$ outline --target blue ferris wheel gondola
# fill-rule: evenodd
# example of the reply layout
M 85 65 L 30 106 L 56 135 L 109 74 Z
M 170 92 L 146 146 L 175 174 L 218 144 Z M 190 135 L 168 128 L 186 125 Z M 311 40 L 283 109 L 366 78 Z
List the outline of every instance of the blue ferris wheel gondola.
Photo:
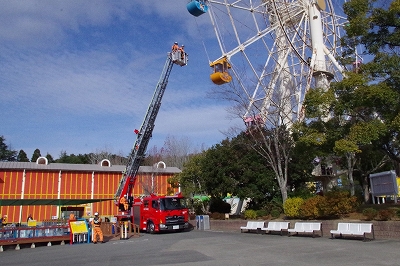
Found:
M 190 14 L 197 17 L 207 12 L 208 10 L 208 6 L 206 5 L 206 1 L 198 0 L 191 0 L 187 5 L 187 10 L 188 10 Z

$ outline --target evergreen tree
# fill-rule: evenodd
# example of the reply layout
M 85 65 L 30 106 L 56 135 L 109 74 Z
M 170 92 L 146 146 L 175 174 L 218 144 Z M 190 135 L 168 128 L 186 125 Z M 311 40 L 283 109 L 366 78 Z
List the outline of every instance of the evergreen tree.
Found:
M 52 156 L 48 153 L 47 153 L 46 157 L 48 161 L 48 163 L 54 163 L 55 161 Z
M 16 159 L 17 151 L 13 150 L 5 143 L 5 139 L 4 136 L 0 136 L 0 161 L 15 161 Z
M 278 186 L 273 170 L 265 163 L 264 159 L 243 140 L 243 136 L 239 136 L 232 140 L 227 139 L 200 154 L 191 157 L 185 164 L 182 172 L 175 177 L 174 181 L 180 184 L 185 195 L 196 194 L 211 196 L 212 199 L 223 199 L 228 193 L 237 196 L 242 199 L 251 198 L 254 205 L 261 206 L 265 205 L 268 201 L 275 197 L 280 197 Z
M 33 154 L 31 158 L 31 162 L 36 162 L 39 157 L 41 157 L 41 153 L 39 149 L 35 149 Z
M 61 151 L 59 159 L 55 160 L 55 162 L 59 163 L 78 164 L 91 164 L 90 154 L 81 154 L 77 155 L 73 154 L 67 155 L 66 151 Z
M 20 150 L 17 157 L 17 161 L 20 162 L 29 162 L 29 160 L 25 151 L 24 150 Z

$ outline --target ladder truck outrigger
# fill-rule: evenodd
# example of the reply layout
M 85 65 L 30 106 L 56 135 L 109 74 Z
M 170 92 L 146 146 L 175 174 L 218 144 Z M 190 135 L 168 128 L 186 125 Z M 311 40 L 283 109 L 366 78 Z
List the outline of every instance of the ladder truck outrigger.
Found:
M 116 217 L 119 222 L 129 221 L 133 224 L 138 225 L 139 229 L 151 233 L 174 230 L 181 231 L 189 227 L 188 221 L 189 217 L 188 210 L 186 206 L 185 198 L 179 193 L 173 196 L 160 196 L 153 194 L 142 197 L 133 197 L 133 192 L 139 168 L 145 157 L 145 153 L 155 125 L 155 121 L 161 105 L 161 101 L 166 88 L 171 71 L 174 64 L 184 66 L 187 64 L 188 56 L 182 49 L 168 53 L 165 65 L 149 106 L 145 117 L 140 129 L 135 131 L 137 138 L 127 162 L 126 168 L 122 175 L 119 185 L 114 197 L 114 202 L 118 207 L 120 212 Z M 120 203 L 125 201 L 125 205 Z

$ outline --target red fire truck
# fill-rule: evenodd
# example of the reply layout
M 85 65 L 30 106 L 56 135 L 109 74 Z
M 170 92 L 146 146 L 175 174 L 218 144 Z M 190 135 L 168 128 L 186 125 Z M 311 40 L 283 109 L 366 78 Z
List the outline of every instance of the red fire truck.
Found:
M 148 109 L 140 130 L 135 130 L 137 137 L 136 141 L 131 151 L 126 168 L 123 174 L 119 185 L 114 197 L 115 204 L 119 207 L 120 213 L 117 217 L 118 221 L 129 221 L 139 226 L 140 230 L 145 230 L 149 233 L 170 230 L 177 230 L 181 231 L 189 226 L 189 217 L 185 199 L 180 193 L 173 196 L 158 196 L 153 194 L 139 198 L 133 198 L 133 190 L 139 168 L 145 156 L 145 152 L 153 131 L 155 120 L 161 105 L 161 101 L 168 82 L 168 79 L 174 64 L 185 66 L 187 63 L 187 54 L 182 51 L 175 51 L 168 54 L 166 62 L 161 76 Z
M 133 222 L 139 225 L 140 229 L 149 233 L 164 231 L 170 231 L 174 230 L 178 231 L 182 231 L 187 228 L 189 224 L 188 221 L 189 217 L 188 210 L 186 206 L 186 200 L 180 193 L 173 196 L 159 196 L 152 194 L 146 197 L 134 199 L 133 206 Z

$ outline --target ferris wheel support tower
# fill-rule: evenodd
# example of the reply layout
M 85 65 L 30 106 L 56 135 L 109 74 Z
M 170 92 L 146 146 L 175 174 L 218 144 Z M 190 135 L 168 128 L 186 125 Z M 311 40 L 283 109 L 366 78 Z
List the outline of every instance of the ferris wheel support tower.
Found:
M 328 71 L 326 65 L 324 48 L 322 23 L 320 9 L 325 9 L 325 2 L 323 1 L 314 2 L 310 3 L 309 8 L 310 25 L 311 33 L 311 40 L 313 51 L 311 62 L 314 63 L 311 67 L 312 69 L 316 87 L 324 89 L 326 91 L 329 87 L 330 81 L 333 77 L 333 73 Z

